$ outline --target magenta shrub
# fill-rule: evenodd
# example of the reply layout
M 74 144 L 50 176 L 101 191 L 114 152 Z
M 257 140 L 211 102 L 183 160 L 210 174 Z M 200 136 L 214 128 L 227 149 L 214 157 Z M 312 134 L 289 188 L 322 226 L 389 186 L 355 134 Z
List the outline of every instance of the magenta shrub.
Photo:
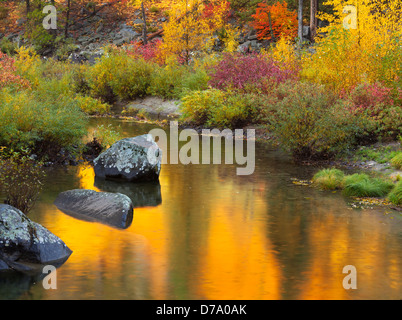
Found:
M 394 103 L 392 95 L 392 89 L 384 86 L 379 83 L 375 83 L 373 84 L 361 84 L 357 86 L 352 90 L 350 94 L 350 98 L 355 108 L 370 111 L 370 109 L 378 108 L 379 107 L 392 106 Z
M 297 72 L 289 69 L 281 68 L 277 62 L 267 57 L 257 54 L 250 54 L 246 55 L 240 54 L 225 54 L 223 58 L 219 63 L 209 70 L 210 81 L 209 84 L 211 87 L 223 90 L 228 88 L 242 90 L 246 91 L 258 89 L 264 91 L 272 88 L 275 84 L 282 83 L 288 80 L 297 78 Z

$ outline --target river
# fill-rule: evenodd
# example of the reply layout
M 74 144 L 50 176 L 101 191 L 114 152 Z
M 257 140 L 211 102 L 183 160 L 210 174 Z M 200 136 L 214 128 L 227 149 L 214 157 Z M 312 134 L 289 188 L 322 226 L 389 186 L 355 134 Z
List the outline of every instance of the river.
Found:
M 0 277 L 0 299 L 258 299 L 402 299 L 402 220 L 400 214 L 385 208 L 355 209 L 350 206 L 349 201 L 338 192 L 321 191 L 292 183 L 292 178 L 310 179 L 318 168 L 294 165 L 287 155 L 268 145 L 257 143 L 255 171 L 251 176 L 236 176 L 237 164 L 201 165 L 163 164 L 160 176 L 160 185 L 106 184 L 95 180 L 92 167 L 84 164 L 74 167 L 49 169 L 47 182 L 38 202 L 29 217 L 47 228 L 63 240 L 74 252 L 64 265 L 57 269 L 57 289 L 45 290 L 40 280 L 20 275 Z M 60 192 L 76 188 L 113 191 L 128 191 L 136 199 L 133 222 L 127 229 L 118 229 L 100 223 L 83 221 L 62 213 L 52 203 Z M 113 119 L 92 119 L 91 123 L 119 126 L 125 138 L 149 132 L 153 125 Z M 357 274 L 357 289 L 346 290 L 343 286 L 343 268 L 348 265 L 355 266 Z

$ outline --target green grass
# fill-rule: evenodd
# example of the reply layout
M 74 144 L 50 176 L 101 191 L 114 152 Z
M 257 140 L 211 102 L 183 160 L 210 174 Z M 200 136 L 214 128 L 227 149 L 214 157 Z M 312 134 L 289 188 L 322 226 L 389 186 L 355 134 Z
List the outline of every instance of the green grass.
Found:
M 392 147 L 388 146 L 380 147 L 377 148 L 364 146 L 357 150 L 355 154 L 354 159 L 358 161 L 371 161 L 369 160 L 375 161 L 378 163 L 383 164 L 391 161 L 399 152 L 399 151 L 392 150 Z
M 345 184 L 343 192 L 345 196 L 366 197 L 383 197 L 387 195 L 392 189 L 394 185 L 391 181 L 382 180 L 377 178 L 372 178 L 365 174 L 353 174 L 353 175 L 345 177 L 344 184 Z
M 391 165 L 397 169 L 399 170 L 402 169 L 402 152 L 399 152 L 398 154 L 391 159 Z
M 312 180 L 314 185 L 318 186 L 320 189 L 327 190 L 331 190 L 342 189 L 343 187 L 344 174 L 341 170 L 331 168 L 333 169 L 324 169 L 315 174 Z
M 389 195 L 388 198 L 393 204 L 400 206 L 402 205 L 402 181 L 399 181 Z

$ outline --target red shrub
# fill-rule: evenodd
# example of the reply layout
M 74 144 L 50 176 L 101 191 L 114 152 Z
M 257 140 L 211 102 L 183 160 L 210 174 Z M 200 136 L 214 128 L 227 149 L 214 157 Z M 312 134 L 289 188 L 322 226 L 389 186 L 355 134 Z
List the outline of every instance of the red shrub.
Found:
M 0 89 L 4 87 L 17 87 L 18 89 L 23 88 L 29 88 L 30 86 L 28 81 L 17 74 L 16 75 L 16 70 L 14 64 L 14 59 L 5 54 L 0 51 Z
M 230 88 L 243 90 L 252 89 L 259 89 L 265 91 L 275 84 L 284 82 L 290 79 L 294 79 L 297 77 L 297 73 L 293 70 L 281 68 L 279 66 L 275 61 L 257 54 L 242 55 L 240 54 L 225 54 L 223 59 L 215 66 L 210 70 L 209 74 L 211 79 L 209 83 L 212 87 L 220 89 Z
M 158 59 L 160 55 L 160 46 L 163 40 L 157 39 L 149 42 L 145 45 L 141 45 L 137 43 L 132 43 L 131 45 L 127 50 L 127 54 L 134 57 L 135 58 L 142 58 L 146 61 L 159 62 Z
M 375 114 L 374 110 L 378 111 L 384 107 L 390 106 L 394 105 L 394 101 L 391 93 L 392 89 L 384 86 L 379 83 L 375 83 L 373 84 L 361 84 L 352 89 L 350 95 L 350 99 L 356 109 L 367 111 L 372 110 Z

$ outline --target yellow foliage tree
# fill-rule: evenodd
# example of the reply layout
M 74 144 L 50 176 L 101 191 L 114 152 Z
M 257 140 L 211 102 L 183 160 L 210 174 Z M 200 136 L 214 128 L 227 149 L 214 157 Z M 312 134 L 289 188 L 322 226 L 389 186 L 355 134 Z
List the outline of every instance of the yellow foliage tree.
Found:
M 388 85 L 400 84 L 401 78 L 402 54 L 401 46 L 402 34 L 402 25 L 401 21 L 402 3 L 398 0 L 390 0 L 386 1 L 378 0 L 329 0 L 324 4 L 333 6 L 334 14 L 320 14 L 320 18 L 330 22 L 329 26 L 319 30 L 320 33 L 325 33 L 324 37 L 317 38 L 316 52 L 312 55 L 308 54 L 304 55 L 302 76 L 312 81 L 322 83 L 337 91 L 348 90 L 360 83 L 372 83 L 380 81 Z
M 164 25 L 164 37 L 162 47 L 161 47 L 165 60 L 172 56 L 179 57 L 184 62 L 188 64 L 190 62 L 192 53 L 209 48 L 213 43 L 213 35 L 216 30 L 224 27 L 225 23 L 225 19 L 229 3 L 225 1 L 211 0 L 207 2 L 204 0 L 176 0 L 172 2 L 169 12 L 169 22 Z

